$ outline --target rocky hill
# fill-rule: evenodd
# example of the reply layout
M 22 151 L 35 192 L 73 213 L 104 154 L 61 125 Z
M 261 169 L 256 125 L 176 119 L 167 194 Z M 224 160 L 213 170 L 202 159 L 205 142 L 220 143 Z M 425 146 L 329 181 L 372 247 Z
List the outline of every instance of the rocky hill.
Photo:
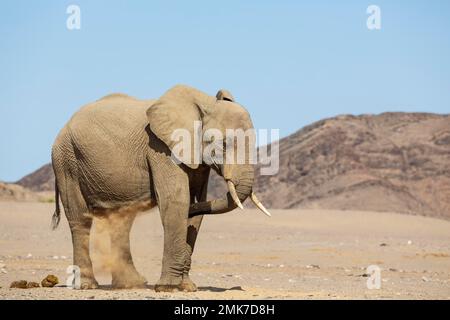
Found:
M 255 178 L 255 190 L 268 208 L 310 208 L 388 211 L 450 218 L 450 115 L 443 115 L 416 113 L 385 113 L 379 115 L 339 116 L 314 123 L 279 141 L 279 173 L 273 176 L 261 176 L 258 169 Z M 217 195 L 224 193 L 224 184 L 216 177 L 212 177 L 210 189 L 212 194 Z
M 55 179 L 54 177 L 53 170 L 51 164 L 47 164 L 30 174 L 24 177 L 15 183 L 33 191 L 50 191 L 54 190 Z
M 442 115 L 418 113 L 384 113 L 379 115 L 339 116 L 314 123 L 279 141 L 280 159 L 279 172 L 272 176 L 262 176 L 257 169 L 255 191 L 266 206 L 270 208 L 310 208 L 388 211 L 450 218 L 450 115 Z M 16 183 L 35 191 L 52 190 L 54 183 L 51 165 L 46 165 Z M 212 174 L 210 188 L 210 197 L 223 196 L 226 187 L 221 179 Z

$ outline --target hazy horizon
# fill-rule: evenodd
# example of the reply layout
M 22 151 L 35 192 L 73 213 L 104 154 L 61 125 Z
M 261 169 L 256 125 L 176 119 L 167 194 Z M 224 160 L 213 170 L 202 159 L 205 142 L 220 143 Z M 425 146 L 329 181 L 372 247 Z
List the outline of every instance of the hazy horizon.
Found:
M 49 162 L 51 146 L 58 132 L 81 106 L 113 92 L 121 92 L 143 99 L 156 98 L 177 83 L 185 83 L 213 95 L 221 88 L 227 89 L 250 111 L 256 128 L 280 129 L 280 139 L 316 121 L 342 114 L 378 114 L 384 112 L 420 112 L 449 114 L 450 108 L 450 1 L 347 1 L 343 3 L 322 0 L 308 5 L 289 1 L 283 3 L 255 2 L 231 2 L 224 6 L 202 1 L 195 4 L 181 2 L 161 3 L 106 1 L 33 1 L 4 1 L 0 15 L 1 56 L 0 75 L 0 180 L 13 182 Z M 67 6 L 77 4 L 81 11 L 81 30 L 69 30 L 66 26 Z M 366 8 L 373 3 L 381 8 L 381 30 L 368 30 Z

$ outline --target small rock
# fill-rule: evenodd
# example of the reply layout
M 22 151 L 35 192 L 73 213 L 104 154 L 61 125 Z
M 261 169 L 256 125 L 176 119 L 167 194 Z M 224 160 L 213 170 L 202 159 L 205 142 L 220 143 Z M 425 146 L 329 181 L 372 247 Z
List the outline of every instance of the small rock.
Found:
M 60 256 L 61 259 L 67 259 L 67 257 L 63 255 L 64 256 Z
M 6 267 L 6 265 L 2 263 L 0 263 L 0 269 L 2 269 Z
M 59 283 L 59 282 L 58 278 L 54 275 L 47 275 L 47 277 L 42 280 L 41 283 L 42 287 L 53 287 L 57 284 Z
M 386 243 L 381 243 L 380 246 L 383 247 L 388 246 Z
M 409 239 L 407 242 L 408 245 L 411 245 L 412 243 L 411 239 L 410 241 Z
M 429 278 L 428 278 L 424 276 L 420 279 L 422 279 L 422 281 L 426 282 L 430 281 Z
M 297 282 L 293 279 L 288 279 L 289 284 L 290 283 L 292 283 Z
M 26 257 L 27 258 L 32 258 L 33 255 L 30 253 L 28 253 Z
M 398 270 L 394 268 L 389 268 L 389 271 L 394 272 L 398 272 Z
M 56 256 L 51 257 L 55 260 L 58 260 L 59 258 L 59 257 L 55 255 Z
M 366 273 L 364 273 L 358 276 L 362 277 L 369 277 L 370 275 Z
M 311 265 L 307 265 L 306 268 L 311 269 L 320 269 L 320 266 L 318 265 L 313 264 Z
M 39 283 L 35 282 L 31 282 L 33 281 L 29 282 L 28 282 L 26 286 L 28 288 L 38 288 L 40 287 Z
M 280 264 L 279 267 L 282 268 L 284 267 L 284 264 Z
M 26 289 L 27 287 L 27 281 L 25 280 L 20 280 L 18 281 L 14 281 L 10 284 L 10 288 L 17 288 Z

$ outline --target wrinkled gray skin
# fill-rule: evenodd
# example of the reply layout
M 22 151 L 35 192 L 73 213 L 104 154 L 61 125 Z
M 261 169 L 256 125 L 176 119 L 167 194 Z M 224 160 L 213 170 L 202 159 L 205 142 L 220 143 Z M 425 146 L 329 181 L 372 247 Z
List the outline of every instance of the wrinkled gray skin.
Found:
M 237 207 L 228 193 L 224 199 L 206 202 L 207 183 L 211 167 L 205 164 L 175 164 L 170 155 L 175 142 L 171 140 L 172 131 L 178 128 L 185 128 L 193 133 L 193 120 L 203 121 L 203 129 L 218 128 L 225 134 L 225 128 L 253 128 L 249 113 L 235 101 L 228 91 L 219 91 L 216 97 L 209 96 L 193 88 L 179 85 L 169 90 L 158 100 L 138 100 L 122 94 L 109 95 L 80 109 L 60 132 L 52 148 L 52 162 L 56 180 L 57 209 L 54 216 L 54 228 L 59 223 L 59 213 L 58 196 L 60 196 L 72 235 L 74 264 L 81 268 L 82 289 L 97 288 L 98 284 L 94 277 L 89 251 L 89 235 L 94 216 L 107 219 L 111 225 L 111 248 L 115 263 L 112 273 L 112 286 L 118 288 L 139 287 L 145 285 L 145 280 L 136 270 L 130 253 L 129 234 L 136 213 L 158 205 L 164 230 L 164 248 L 161 277 L 155 286 L 155 291 L 171 291 L 176 290 L 195 291 L 196 287 L 189 277 L 191 258 L 199 229 L 204 214 L 226 213 Z M 225 164 L 212 167 L 227 180 L 234 182 L 240 200 L 244 201 L 251 194 L 253 181 L 253 166 L 249 164 Z

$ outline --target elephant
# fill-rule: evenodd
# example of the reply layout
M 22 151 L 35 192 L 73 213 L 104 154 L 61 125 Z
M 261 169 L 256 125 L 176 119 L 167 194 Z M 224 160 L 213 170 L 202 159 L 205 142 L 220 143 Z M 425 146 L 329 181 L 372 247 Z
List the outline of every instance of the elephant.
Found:
M 197 287 L 189 277 L 191 258 L 203 216 L 209 214 L 223 214 L 241 206 L 248 196 L 264 213 L 269 214 L 252 190 L 254 179 L 254 164 L 247 161 L 240 164 L 229 163 L 174 161 L 172 152 L 176 143 L 171 139 L 173 131 L 180 128 L 194 134 L 193 122 L 201 121 L 203 132 L 209 128 L 219 128 L 222 132 L 227 128 L 252 129 L 253 125 L 248 111 L 235 101 L 231 93 L 225 90 L 219 90 L 215 97 L 185 85 L 175 85 L 156 100 L 140 100 L 124 94 L 112 94 L 86 105 L 76 112 L 59 133 L 52 147 L 52 165 L 55 176 L 55 187 L 56 209 L 52 219 L 52 228 L 56 228 L 60 221 L 60 199 L 71 231 L 73 250 L 73 264 L 80 268 L 81 280 L 81 289 L 93 289 L 99 287 L 94 275 L 89 250 L 90 232 L 94 217 L 108 219 L 114 231 L 110 233 L 111 250 L 116 266 L 112 268 L 112 288 L 146 287 L 146 281 L 135 268 L 131 254 L 129 235 L 136 213 L 158 206 L 164 233 L 164 244 L 161 275 L 154 288 L 158 292 L 184 291 L 189 292 L 196 291 Z M 224 198 L 207 201 L 207 185 L 211 168 L 224 178 L 229 188 Z M 233 149 L 234 141 L 222 141 Z M 206 146 L 213 141 L 201 141 L 202 146 Z

